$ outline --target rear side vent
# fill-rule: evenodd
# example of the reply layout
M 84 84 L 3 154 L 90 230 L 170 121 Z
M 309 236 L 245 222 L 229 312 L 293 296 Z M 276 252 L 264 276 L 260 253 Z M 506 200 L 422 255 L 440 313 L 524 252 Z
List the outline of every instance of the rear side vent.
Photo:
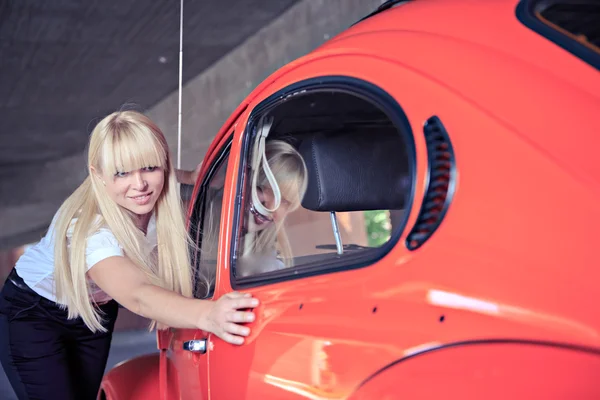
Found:
M 427 146 L 428 162 L 427 181 L 425 187 L 425 194 L 423 203 L 415 224 L 406 240 L 406 245 L 409 250 L 414 250 L 420 247 L 435 231 L 442 221 L 452 199 L 456 182 L 456 171 L 454 151 L 449 137 L 441 121 L 436 115 L 428 119 L 424 127 L 424 134 Z

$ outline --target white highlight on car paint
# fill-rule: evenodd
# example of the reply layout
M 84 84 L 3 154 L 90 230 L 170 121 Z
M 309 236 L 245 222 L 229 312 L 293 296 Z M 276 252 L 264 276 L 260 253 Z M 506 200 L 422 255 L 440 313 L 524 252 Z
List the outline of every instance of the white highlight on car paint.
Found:
M 486 301 L 471 297 L 464 296 L 454 293 L 437 290 L 429 290 L 427 296 L 428 301 L 430 304 L 449 308 L 461 309 L 495 315 L 499 314 L 501 308 L 495 303 Z
M 441 343 L 436 341 L 432 341 L 434 342 L 430 342 L 422 344 L 409 348 L 404 351 L 404 356 L 406 357 L 433 349 L 437 348 L 441 346 Z
M 479 299 L 445 291 L 432 289 L 427 291 L 426 299 L 430 304 L 446 308 L 459 309 L 502 318 L 548 331 L 575 336 L 581 336 L 589 338 L 596 341 L 600 338 L 600 332 L 594 326 L 589 325 L 582 321 L 570 319 L 558 314 L 549 314 L 543 310 L 538 310 Z
M 292 393 L 299 395 L 304 399 L 317 400 L 322 400 L 327 399 L 329 400 L 346 398 L 341 396 L 335 396 L 335 393 L 325 393 L 318 389 L 305 384 L 301 382 L 294 381 L 278 377 L 268 374 L 266 374 L 264 378 L 264 382 L 271 385 Z

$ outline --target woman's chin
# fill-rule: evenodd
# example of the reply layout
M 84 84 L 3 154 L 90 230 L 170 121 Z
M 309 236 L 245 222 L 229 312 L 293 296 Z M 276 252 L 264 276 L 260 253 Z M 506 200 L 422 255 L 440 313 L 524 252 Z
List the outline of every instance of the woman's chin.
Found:
M 146 215 L 154 211 L 155 202 L 152 201 L 147 204 L 142 205 L 132 204 L 127 204 L 127 207 L 125 207 L 128 211 L 136 215 L 141 216 Z

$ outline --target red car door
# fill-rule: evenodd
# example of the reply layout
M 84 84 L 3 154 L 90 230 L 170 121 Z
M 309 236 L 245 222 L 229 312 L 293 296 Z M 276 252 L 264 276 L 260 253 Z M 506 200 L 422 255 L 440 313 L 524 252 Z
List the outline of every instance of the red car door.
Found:
M 365 293 L 365 281 L 389 282 L 389 263 L 380 262 L 385 255 L 388 261 L 403 258 L 406 248 L 393 248 L 391 241 L 399 239 L 390 229 L 395 211 L 403 220 L 406 210 L 382 210 L 388 237 L 378 244 L 370 244 L 366 232 L 366 220 L 370 215 L 360 210 L 354 213 L 339 213 L 338 222 L 344 244 L 348 244 L 348 266 L 341 265 L 345 258 L 336 256 L 336 247 L 330 213 L 310 211 L 301 207 L 287 216 L 285 225 L 291 246 L 301 257 L 294 257 L 295 267 L 280 271 L 279 279 L 259 274 L 246 284 L 234 274 L 239 273 L 239 250 L 243 243 L 237 232 L 243 231 L 244 219 L 248 220 L 248 172 L 235 182 L 240 191 L 229 223 L 233 228 L 227 255 L 219 265 L 220 277 L 216 297 L 233 290 L 248 291 L 261 300 L 261 304 L 255 311 L 258 319 L 250 325 L 253 332 L 242 347 L 233 346 L 211 336 L 209 383 L 211 399 L 256 399 L 347 398 L 367 376 L 389 361 L 401 356 L 403 348 L 389 343 L 394 337 L 383 339 L 385 332 L 376 329 L 370 321 L 391 317 L 378 313 L 377 292 Z M 369 68 L 359 56 L 335 61 L 318 62 L 283 76 L 266 91 L 273 95 L 260 98 L 251 108 L 250 123 L 255 123 L 265 110 L 275 117 L 272 136 L 293 142 L 318 131 L 321 123 L 336 127 L 354 123 L 361 118 L 361 96 L 346 85 L 339 92 L 340 101 L 336 101 L 334 83 L 330 94 L 323 94 L 326 78 L 316 78 L 315 101 L 298 100 L 295 108 L 293 100 L 312 95 L 311 89 L 297 88 L 298 82 L 325 71 L 337 76 L 351 64 L 353 73 L 361 72 L 361 86 L 372 86 L 375 97 L 382 92 L 377 82 L 397 71 L 394 67 L 374 60 Z M 249 161 L 248 153 L 253 145 L 241 135 L 235 135 L 233 150 Z M 353 267 L 351 256 L 363 255 L 361 267 Z M 301 266 L 312 261 L 312 273 L 304 273 Z M 382 121 L 364 120 L 362 126 L 376 125 Z M 340 110 L 346 100 L 349 107 L 358 107 L 348 111 Z M 259 104 L 263 100 L 268 103 L 270 99 L 283 105 Z M 364 143 L 375 146 L 378 142 L 372 137 Z M 327 104 L 337 107 L 327 115 Z M 253 126 L 246 129 L 245 136 L 257 129 Z M 361 182 L 352 182 L 358 193 Z M 314 263 L 322 255 L 324 262 L 320 265 Z M 310 113 L 310 119 L 302 120 L 301 116 Z M 294 134 L 286 136 L 286 129 Z M 250 168 L 236 169 L 250 172 Z M 403 227 L 396 225 L 398 233 Z
M 224 137 L 222 141 L 210 151 L 204 162 L 203 175 L 195 190 L 189 217 L 189 230 L 196 246 L 192 260 L 196 276 L 195 297 L 201 299 L 212 299 L 214 291 L 215 275 L 219 261 L 218 252 L 221 217 L 225 202 L 223 198 L 229 161 L 231 137 Z M 160 376 L 161 399 L 209 399 L 208 370 L 209 354 L 206 350 L 208 333 L 201 330 L 172 328 L 158 333 L 161 356 Z

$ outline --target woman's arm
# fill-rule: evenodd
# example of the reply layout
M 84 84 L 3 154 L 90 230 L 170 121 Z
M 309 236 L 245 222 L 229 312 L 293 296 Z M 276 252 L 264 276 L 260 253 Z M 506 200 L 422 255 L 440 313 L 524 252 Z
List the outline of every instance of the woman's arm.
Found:
M 198 177 L 202 165 L 202 161 L 193 171 L 177 169 L 175 170 L 177 179 L 179 183 L 190 185 L 195 185 L 195 183 Z
M 205 330 L 213 333 L 222 339 L 233 344 L 240 344 L 244 342 L 243 336 L 247 336 L 250 332 L 249 328 L 239 324 L 254 321 L 254 312 L 237 311 L 258 306 L 258 300 L 248 294 L 234 293 L 227 294 L 215 301 L 191 299 L 149 283 L 144 273 L 140 270 L 126 257 L 115 256 L 104 259 L 93 266 L 88 273 L 94 282 L 104 291 L 124 307 L 141 316 L 152 319 L 169 326 L 179 328 L 192 328 Z

